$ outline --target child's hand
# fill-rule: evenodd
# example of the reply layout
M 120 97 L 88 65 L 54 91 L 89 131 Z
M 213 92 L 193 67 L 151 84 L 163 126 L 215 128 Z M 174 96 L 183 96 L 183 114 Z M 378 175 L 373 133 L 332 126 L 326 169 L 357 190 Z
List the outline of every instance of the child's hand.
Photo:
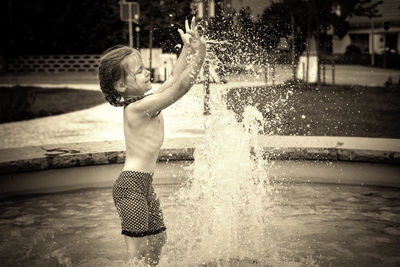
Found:
M 191 40 L 194 38 L 196 29 L 195 28 L 195 17 L 192 18 L 191 26 L 190 27 L 187 18 L 185 21 L 185 29 L 186 33 L 183 32 L 183 30 L 179 29 L 178 30 L 184 45 L 189 46 L 190 46 Z
M 199 35 L 196 25 L 195 20 L 195 16 L 194 18 L 193 16 L 190 27 L 187 20 L 185 20 L 185 29 L 186 33 L 182 32 L 184 31 L 180 29 L 178 29 L 178 31 L 184 44 L 185 45 L 189 47 L 193 50 L 198 50 L 205 49 L 205 39 Z

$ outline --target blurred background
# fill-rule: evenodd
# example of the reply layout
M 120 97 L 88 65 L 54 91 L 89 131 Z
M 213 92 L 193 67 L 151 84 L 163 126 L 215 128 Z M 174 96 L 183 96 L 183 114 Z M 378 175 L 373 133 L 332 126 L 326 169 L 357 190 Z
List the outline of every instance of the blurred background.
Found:
M 274 121 L 267 130 L 265 134 L 301 135 L 354 136 L 400 138 L 400 126 L 397 119 L 400 115 L 400 2 L 396 0 L 246 0 L 187 0 L 129 1 L 106 0 L 100 1 L 80 0 L 49 1 L 45 0 L 26 1 L 20 0 L 7 0 L 0 3 L 2 38 L 0 45 L 1 122 L 11 137 L 7 123 L 81 110 L 105 103 L 97 82 L 97 71 L 98 61 L 103 51 L 117 44 L 129 45 L 140 50 L 143 56 L 145 66 L 152 70 L 152 79 L 155 84 L 163 82 L 168 76 L 180 52 L 178 28 L 184 28 L 184 19 L 196 16 L 206 36 L 208 53 L 206 70 L 198 81 L 202 83 L 196 94 L 199 101 L 209 93 L 210 83 L 227 83 L 230 88 L 235 84 L 236 89 L 227 93 L 228 107 L 236 112 L 239 120 L 244 106 L 250 104 L 256 106 L 269 121 Z M 4 144 L 5 147 L 17 145 L 20 139 L 12 144 Z
M 399 170 L 400 140 L 400 0 L 138 0 L 133 2 L 125 0 L 1 0 L 0 5 L 0 164 L 0 197 L 11 195 L 0 204 L 0 266 L 129 266 L 122 263 L 125 244 L 120 235 L 119 219 L 114 209 L 110 189 L 125 158 L 124 148 L 123 109 L 112 106 L 104 99 L 97 80 L 98 61 L 103 51 L 115 45 L 124 44 L 140 49 L 146 67 L 151 70 L 153 90 L 158 88 L 169 76 L 180 52 L 178 28 L 184 28 L 184 20 L 196 16 L 207 42 L 207 55 L 202 74 L 187 94 L 163 111 L 165 142 L 156 171 L 154 183 L 162 204 L 168 229 L 168 241 L 163 251 L 163 266 L 399 266 L 400 228 Z M 192 152 L 196 148 L 194 164 L 189 167 Z M 48 193 L 72 189 L 77 190 L 58 194 Z
M 214 38 L 233 41 L 239 38 L 251 42 L 257 42 L 260 47 L 268 52 L 280 53 L 280 62 L 291 62 L 290 53 L 293 48 L 296 58 L 306 49 L 307 37 L 315 39 L 316 45 L 315 50 L 325 58 L 331 59 L 338 63 L 346 63 L 395 68 L 399 68 L 399 43 L 400 2 L 396 0 L 379 1 L 375 0 L 331 0 L 327 1 L 307 0 L 283 0 L 279 1 L 265 0 L 177 0 L 145 1 L 137 1 L 140 10 L 134 24 L 134 46 L 141 48 L 161 48 L 163 52 L 171 53 L 176 52 L 174 48 L 180 41 L 176 31 L 183 26 L 184 19 L 193 14 L 209 23 L 209 33 Z M 24 55 L 59 55 L 82 54 L 99 54 L 113 45 L 129 42 L 128 23 L 120 20 L 120 1 L 108 0 L 97 2 L 87 0 L 77 1 L 72 0 L 56 1 L 34 0 L 36 1 L 8 0 L 1 3 L 1 26 L 3 30 L 3 40 L 0 44 L 2 71 L 16 69 L 8 64 L 8 60 L 12 57 Z M 385 51 L 388 55 L 384 63 Z

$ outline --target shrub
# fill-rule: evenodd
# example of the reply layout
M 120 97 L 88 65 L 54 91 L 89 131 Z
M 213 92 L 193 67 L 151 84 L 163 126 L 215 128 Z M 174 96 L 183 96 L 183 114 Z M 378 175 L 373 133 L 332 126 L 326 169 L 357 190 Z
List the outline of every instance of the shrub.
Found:
M 361 53 L 361 49 L 357 46 L 352 44 L 346 47 L 345 55 L 360 55 Z

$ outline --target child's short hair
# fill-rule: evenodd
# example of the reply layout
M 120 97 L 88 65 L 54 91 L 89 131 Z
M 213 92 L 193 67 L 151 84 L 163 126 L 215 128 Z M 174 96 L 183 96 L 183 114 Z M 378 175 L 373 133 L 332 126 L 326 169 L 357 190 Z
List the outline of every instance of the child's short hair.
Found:
M 111 105 L 119 107 L 124 105 L 126 101 L 123 101 L 121 96 L 114 86 L 116 82 L 122 78 L 125 79 L 127 75 L 129 70 L 122 64 L 124 59 L 129 55 L 133 54 L 138 57 L 139 62 L 141 59 L 139 51 L 130 47 L 122 45 L 117 45 L 105 51 L 100 59 L 98 69 L 98 78 L 100 86 L 105 98 Z

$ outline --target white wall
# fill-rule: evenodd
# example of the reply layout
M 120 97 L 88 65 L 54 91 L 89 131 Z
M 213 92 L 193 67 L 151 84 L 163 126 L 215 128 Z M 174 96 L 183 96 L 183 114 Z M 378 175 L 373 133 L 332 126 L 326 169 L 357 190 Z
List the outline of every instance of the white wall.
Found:
M 154 76 L 155 81 L 165 81 L 171 75 L 172 69 L 175 64 L 177 60 L 177 55 L 175 54 L 161 54 L 160 57 L 160 59 L 162 63 L 162 65 L 157 68 L 155 72 L 155 78 Z
M 346 47 L 351 44 L 351 40 L 349 34 L 348 34 L 341 39 L 334 35 L 332 41 L 332 53 L 335 54 L 344 54 L 346 50 Z
M 400 33 L 398 33 L 397 38 L 397 53 L 400 54 Z
M 373 37 L 373 39 L 371 33 L 369 36 L 369 53 L 372 54 L 372 50 L 375 54 L 383 54 L 384 51 L 385 37 L 384 35 L 378 33 L 374 33 Z M 373 50 L 372 49 L 372 40 L 373 42 Z
M 375 54 L 383 54 L 384 50 L 385 40 L 385 34 L 381 32 L 375 32 L 372 36 L 370 31 L 369 33 L 368 31 L 369 37 L 369 53 L 372 54 L 372 49 L 374 50 Z M 344 54 L 346 50 L 346 47 L 351 44 L 351 39 L 349 34 L 346 35 L 346 36 L 341 39 L 340 39 L 336 36 L 333 37 L 332 44 L 332 53 L 335 54 Z M 397 41 L 397 50 L 400 55 L 400 34 L 398 34 Z
M 300 56 L 297 68 L 296 74 L 296 78 L 300 80 L 304 80 L 313 83 L 317 82 L 317 67 L 318 69 L 317 56 L 315 55 L 310 55 L 307 61 L 307 56 L 303 54 L 304 55 Z M 308 61 L 309 65 L 308 70 L 307 69 L 307 63 Z M 308 80 L 307 77 L 307 71 L 308 73 Z
M 152 69 L 157 68 L 163 65 L 163 63 L 161 60 L 162 49 L 160 48 L 152 48 Z M 150 64 L 149 65 L 150 59 L 150 49 L 148 48 L 141 48 L 140 50 L 145 68 L 149 68 Z

